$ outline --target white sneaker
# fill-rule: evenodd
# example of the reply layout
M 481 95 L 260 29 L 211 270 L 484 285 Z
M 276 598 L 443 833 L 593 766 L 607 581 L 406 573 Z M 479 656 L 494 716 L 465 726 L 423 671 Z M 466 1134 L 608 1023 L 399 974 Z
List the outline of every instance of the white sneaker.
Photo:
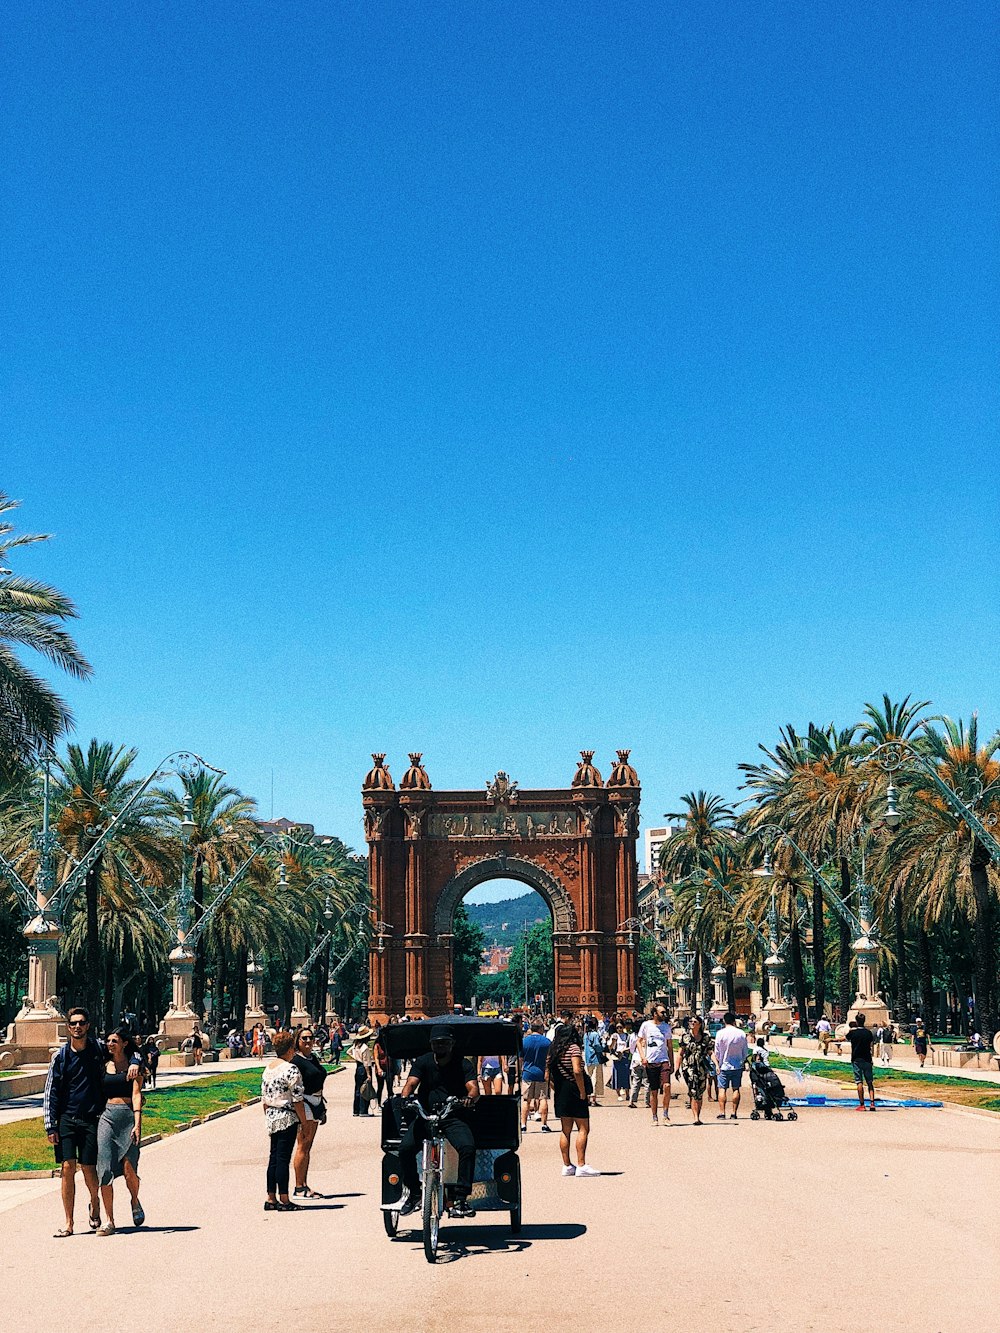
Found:
M 572 1165 L 567 1166 L 563 1165 L 561 1174 L 564 1176 L 574 1176 L 577 1172 L 577 1168 Z
M 578 1176 L 597 1177 L 601 1175 L 600 1171 L 588 1165 L 584 1165 L 576 1167 L 575 1174 Z

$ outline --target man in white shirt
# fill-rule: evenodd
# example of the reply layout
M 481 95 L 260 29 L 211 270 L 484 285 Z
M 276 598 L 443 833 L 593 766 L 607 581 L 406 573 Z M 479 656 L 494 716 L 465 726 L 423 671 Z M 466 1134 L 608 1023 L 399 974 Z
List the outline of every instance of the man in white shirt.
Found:
M 748 1046 L 746 1036 L 736 1025 L 735 1013 L 727 1012 L 724 1017 L 724 1025 L 717 1035 L 715 1045 L 715 1058 L 718 1069 L 719 1100 L 721 1111 L 717 1118 L 725 1120 L 726 1116 L 726 1091 L 730 1091 L 731 1119 L 737 1120 L 743 1069 L 748 1055 Z
M 673 1052 L 672 1029 L 667 1020 L 666 1011 L 662 1004 L 656 1003 L 651 1008 L 649 1018 L 640 1026 L 637 1042 L 637 1050 L 648 1083 L 653 1126 L 659 1126 L 658 1108 L 659 1092 L 663 1089 L 664 1122 L 668 1121 L 671 1092 L 670 1080 L 674 1061 Z
M 827 1055 L 833 1032 L 832 1025 L 824 1014 L 818 1021 L 816 1027 L 816 1033 L 820 1049 L 823 1055 Z

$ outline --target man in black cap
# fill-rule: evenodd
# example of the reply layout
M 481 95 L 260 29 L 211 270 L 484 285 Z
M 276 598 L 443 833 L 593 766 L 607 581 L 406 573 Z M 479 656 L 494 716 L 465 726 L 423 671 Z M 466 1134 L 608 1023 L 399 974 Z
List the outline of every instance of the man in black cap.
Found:
M 479 1090 L 476 1072 L 471 1062 L 456 1053 L 454 1032 L 448 1025 L 437 1025 L 432 1029 L 430 1040 L 431 1051 L 413 1061 L 402 1095 L 404 1099 L 415 1096 L 426 1113 L 436 1112 L 450 1096 L 459 1097 L 464 1107 L 471 1107 L 478 1098 Z M 471 1217 L 475 1215 L 467 1201 L 472 1188 L 475 1165 L 475 1141 L 470 1127 L 455 1115 L 449 1115 L 443 1126 L 444 1136 L 458 1152 L 458 1177 L 454 1190 L 455 1201 L 450 1210 L 452 1217 Z M 399 1210 L 401 1215 L 411 1214 L 420 1207 L 420 1186 L 417 1168 L 417 1154 L 427 1134 L 427 1122 L 418 1117 L 402 1134 L 399 1153 L 404 1190 Z

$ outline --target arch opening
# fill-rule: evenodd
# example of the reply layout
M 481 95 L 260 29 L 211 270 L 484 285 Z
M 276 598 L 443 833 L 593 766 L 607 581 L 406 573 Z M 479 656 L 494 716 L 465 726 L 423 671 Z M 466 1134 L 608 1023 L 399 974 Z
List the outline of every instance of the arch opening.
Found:
M 434 932 L 438 937 L 452 934 L 455 911 L 466 894 L 479 885 L 491 879 L 515 880 L 536 891 L 547 905 L 552 917 L 554 933 L 561 934 L 576 932 L 576 913 L 572 899 L 560 883 L 544 868 L 521 858 L 498 856 L 484 859 L 467 867 L 453 877 L 443 888 L 438 899 L 434 916 Z

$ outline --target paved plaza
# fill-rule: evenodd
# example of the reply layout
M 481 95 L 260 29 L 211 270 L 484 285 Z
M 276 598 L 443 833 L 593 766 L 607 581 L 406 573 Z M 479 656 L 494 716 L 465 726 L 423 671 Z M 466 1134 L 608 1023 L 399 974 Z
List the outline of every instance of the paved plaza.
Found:
M 273 1322 L 280 1307 L 283 1327 L 467 1329 L 484 1317 L 491 1330 L 581 1329 L 628 1320 L 656 1329 L 793 1330 L 797 1333 L 866 1333 L 883 1327 L 915 1333 L 989 1333 L 996 1328 L 995 1202 L 1000 1186 L 1000 1143 L 994 1118 L 947 1110 L 907 1110 L 860 1114 L 844 1109 L 805 1109 L 796 1124 L 741 1121 L 694 1128 L 675 1099 L 672 1128 L 651 1129 L 647 1113 L 609 1105 L 594 1111 L 591 1161 L 608 1173 L 593 1181 L 561 1178 L 556 1135 L 542 1135 L 534 1123 L 523 1144 L 524 1230 L 513 1239 L 499 1214 L 444 1226 L 441 1261 L 429 1267 L 416 1232 L 387 1239 L 379 1212 L 378 1123 L 350 1117 L 350 1076 L 330 1079 L 331 1120 L 319 1135 L 310 1182 L 333 1197 L 297 1215 L 262 1212 L 265 1138 L 259 1106 L 150 1146 L 142 1158 L 143 1198 L 150 1222 L 140 1233 L 125 1227 L 113 1238 L 51 1239 L 60 1219 L 57 1182 L 0 1183 L 0 1250 L 5 1257 L 4 1325 L 40 1333 L 64 1333 L 71 1300 L 74 1331 L 105 1330 L 121 1320 L 109 1314 L 109 1292 L 138 1291 L 140 1324 L 149 1330 L 234 1330 Z M 123 1191 L 119 1219 L 129 1216 Z

